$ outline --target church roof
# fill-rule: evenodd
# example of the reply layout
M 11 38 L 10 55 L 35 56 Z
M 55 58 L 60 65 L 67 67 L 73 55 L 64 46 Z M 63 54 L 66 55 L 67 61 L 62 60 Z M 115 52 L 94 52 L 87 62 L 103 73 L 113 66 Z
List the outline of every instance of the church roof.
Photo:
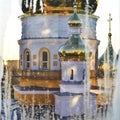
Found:
M 73 15 L 69 18 L 68 22 L 69 26 L 81 26 L 82 23 L 80 19 L 77 14 L 77 7 L 75 3 L 74 7 L 74 11 Z
M 60 93 L 62 92 L 56 92 L 55 95 L 62 96 L 72 96 L 79 95 L 83 95 L 83 93 L 76 93 L 64 92 Z
M 23 87 L 18 85 L 15 85 L 14 88 L 20 91 L 34 91 L 32 90 L 39 91 L 48 91 L 46 90 L 53 91 L 59 91 L 59 88 L 49 88 L 36 86 L 27 86 Z
M 108 20 L 109 24 L 109 28 L 108 39 L 108 44 L 106 49 L 102 56 L 99 58 L 98 64 L 99 66 L 103 66 L 103 65 L 105 62 L 112 66 L 113 65 L 114 57 L 116 54 L 113 48 L 111 40 L 112 33 L 111 32 L 111 20 L 112 22 L 111 14 L 109 14 L 109 19 Z
M 84 84 L 83 81 L 63 81 L 59 84 L 68 85 L 74 85 L 72 84 L 77 85 L 83 85 Z
M 85 60 L 85 53 L 90 52 L 88 47 L 82 39 L 79 34 L 75 34 L 71 35 L 68 41 L 59 49 L 59 53 L 60 57 L 69 58 L 74 58 L 72 59 L 77 58 L 82 61 Z
M 104 53 L 103 54 L 99 59 L 98 64 L 100 66 L 102 66 L 105 61 L 106 63 L 109 59 L 109 63 L 112 65 L 114 58 L 115 53 L 116 54 L 113 48 L 111 40 L 109 40 L 107 47 Z

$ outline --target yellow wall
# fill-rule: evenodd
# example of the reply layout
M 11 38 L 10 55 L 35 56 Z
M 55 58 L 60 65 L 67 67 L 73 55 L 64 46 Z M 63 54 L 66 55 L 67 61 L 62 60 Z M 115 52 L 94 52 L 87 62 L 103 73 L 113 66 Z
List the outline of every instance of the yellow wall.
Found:
M 47 95 L 49 94 L 33 94 L 35 95 L 31 94 L 20 94 L 16 91 L 15 90 L 14 95 L 16 100 L 19 100 L 20 105 L 21 104 L 30 105 L 34 103 L 34 105 L 40 105 L 38 104 L 43 105 L 49 105 L 47 104 L 51 105 L 54 105 L 54 95 L 52 94 Z
M 53 88 L 59 88 L 60 80 L 47 80 L 33 79 L 29 79 L 25 78 L 27 79 L 24 78 L 20 80 L 20 85 L 21 87 L 28 86 L 35 86 L 40 87 Z
M 95 70 L 91 70 L 90 73 L 90 80 L 91 86 L 98 86 L 97 79 L 97 72 Z
M 45 104 L 43 105 L 48 104 L 54 104 L 54 95 L 52 94 L 46 95 L 48 94 L 33 94 L 35 95 L 31 94 L 21 94 L 16 91 L 14 91 L 14 98 L 20 102 L 20 104 L 32 104 L 34 101 L 34 103 L 35 105 L 42 104 L 42 105 Z M 59 88 L 59 85 L 61 80 L 56 80 L 54 79 L 50 80 L 32 79 L 26 78 L 22 78 L 21 77 L 19 86 L 21 87 L 30 86 L 34 86 L 46 88 Z M 96 73 L 95 71 L 91 71 L 90 74 L 90 79 L 91 85 L 96 86 L 97 86 L 97 80 Z M 33 102 L 33 97 L 34 99 L 34 100 Z

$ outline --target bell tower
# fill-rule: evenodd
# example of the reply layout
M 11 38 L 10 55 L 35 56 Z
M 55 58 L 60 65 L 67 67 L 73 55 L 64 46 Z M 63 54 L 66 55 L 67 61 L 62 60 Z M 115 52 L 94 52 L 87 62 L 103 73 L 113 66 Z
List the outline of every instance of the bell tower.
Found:
M 70 28 L 70 35 L 68 41 L 61 47 L 60 48 L 58 52 L 60 57 L 61 63 L 61 73 L 62 79 L 60 85 L 60 92 L 57 92 L 55 95 L 55 113 L 59 116 L 61 120 L 67 120 L 67 118 L 75 116 L 80 117 L 85 114 L 84 108 L 85 110 L 84 98 L 85 100 L 85 94 L 88 93 L 91 97 L 90 102 L 92 107 L 90 108 L 92 112 L 93 117 L 94 116 L 96 111 L 96 95 L 94 94 L 90 94 L 90 86 L 86 83 L 89 83 L 89 75 L 88 73 L 90 72 L 89 67 L 89 61 L 91 53 L 89 47 L 82 38 L 80 34 L 80 29 L 82 24 L 81 21 L 78 16 L 77 13 L 76 6 L 77 8 L 77 4 L 75 1 L 74 6 L 74 11 L 73 15 L 69 18 L 68 23 L 68 24 Z M 87 87 L 84 86 L 87 85 Z
M 88 63 L 86 58 L 86 54 L 90 54 L 90 52 L 88 46 L 85 42 L 80 35 L 80 32 L 82 23 L 77 14 L 77 8 L 76 10 L 77 5 L 78 4 L 74 3 L 74 11 L 73 15 L 69 18 L 68 23 L 68 24 L 70 28 L 70 34 L 69 39 L 58 51 L 60 56 L 61 62 L 62 77 L 62 81 L 60 85 L 60 91 L 63 92 L 79 93 L 83 93 L 84 91 L 84 80 L 87 72 L 86 72 L 88 68 Z

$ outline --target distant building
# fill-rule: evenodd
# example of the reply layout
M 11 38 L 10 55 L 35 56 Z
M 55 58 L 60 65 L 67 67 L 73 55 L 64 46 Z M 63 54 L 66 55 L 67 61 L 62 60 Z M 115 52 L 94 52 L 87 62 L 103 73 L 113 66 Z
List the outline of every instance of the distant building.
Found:
M 1 56 L 0 59 L 0 82 L 3 76 L 3 66 L 4 68 L 3 64 L 3 60 Z
M 12 70 L 13 71 L 19 70 L 19 60 L 7 60 L 7 68 Z
M 109 71 L 110 75 L 110 77 L 113 77 L 114 70 L 116 69 L 116 54 L 114 50 L 112 45 L 112 41 L 111 36 L 112 38 L 111 27 L 111 20 L 112 22 L 111 14 L 109 14 L 109 18 L 108 23 L 109 21 L 109 27 L 108 40 L 108 44 L 106 49 L 102 56 L 99 58 L 98 63 L 98 76 L 99 78 L 103 78 L 104 76 L 104 74 L 105 70 Z
M 3 72 L 4 71 L 3 60 L 1 56 L 0 57 L 0 113 L 1 111 L 2 107 L 1 109 L 2 103 L 2 99 L 1 101 L 2 97 L 2 87 L 1 89 L 2 84 Z M 0 120 L 1 118 L 1 113 L 0 115 Z
M 7 60 L 6 63 L 3 63 L 3 75 L 1 81 L 2 79 L 1 84 L 2 98 L 3 100 L 5 93 L 5 83 L 8 83 L 6 82 L 10 83 L 11 89 L 10 88 L 11 93 L 11 97 L 12 99 L 14 95 L 13 86 L 14 85 L 15 85 L 19 83 L 19 79 L 17 77 L 19 73 L 19 60 Z M 6 78 L 6 73 L 8 75 Z

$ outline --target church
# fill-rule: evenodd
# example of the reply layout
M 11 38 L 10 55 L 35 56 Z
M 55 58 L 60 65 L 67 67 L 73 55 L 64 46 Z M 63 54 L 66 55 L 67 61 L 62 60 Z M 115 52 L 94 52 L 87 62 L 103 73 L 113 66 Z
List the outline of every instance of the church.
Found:
M 21 38 L 18 42 L 20 49 L 20 53 L 19 57 L 20 63 L 20 74 L 18 78 L 19 84 L 14 86 L 14 98 L 19 102 L 20 106 L 29 106 L 31 109 L 31 106 L 43 106 L 44 109 L 46 105 L 47 106 L 52 106 L 50 111 L 55 111 L 55 114 L 60 118 L 77 115 L 84 115 L 84 96 L 89 93 L 91 100 L 90 100 L 93 107 L 91 115 L 95 116 L 96 100 L 96 94 L 89 91 L 93 91 L 97 89 L 97 76 L 98 50 L 98 46 L 100 42 L 96 36 L 96 28 L 98 17 L 94 13 L 97 8 L 98 2 L 97 0 L 89 0 L 89 4 L 84 0 L 79 0 L 75 1 L 71 0 L 67 1 L 63 0 L 22 0 L 21 4 L 21 8 L 24 14 L 20 16 L 22 28 L 22 34 Z M 77 101 L 70 105 L 72 106 L 67 107 L 72 101 Z M 75 112 L 77 106 L 81 106 L 76 110 Z M 71 108 L 71 111 L 68 110 Z

